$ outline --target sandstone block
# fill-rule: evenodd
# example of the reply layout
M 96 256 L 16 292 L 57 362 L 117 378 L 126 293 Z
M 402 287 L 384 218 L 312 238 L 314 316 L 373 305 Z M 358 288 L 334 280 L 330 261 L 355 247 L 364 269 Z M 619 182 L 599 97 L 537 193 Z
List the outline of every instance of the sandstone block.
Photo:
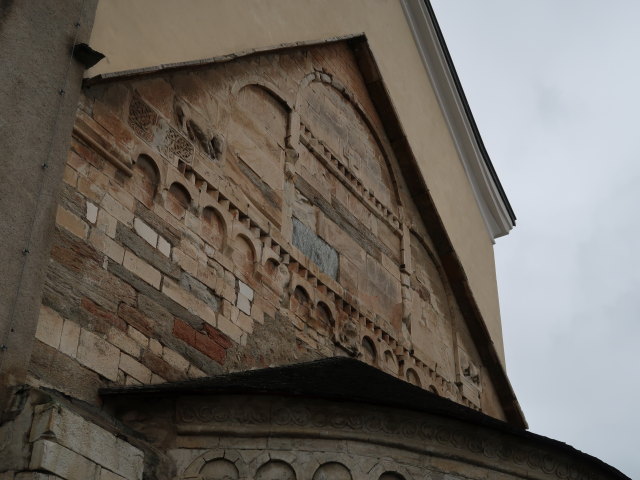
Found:
M 36 333 L 36 338 L 48 345 L 54 348 L 59 348 L 63 327 L 64 320 L 59 314 L 50 308 L 41 305 L 40 310 Z
M 136 275 L 157 289 L 160 289 L 160 285 L 162 277 L 161 273 L 156 269 L 140 258 L 135 255 L 131 252 L 127 251 L 124 256 L 123 266 Z
M 132 339 L 140 345 L 145 348 L 147 347 L 149 342 L 149 338 L 135 328 L 130 325 L 127 329 L 127 333 L 131 339 Z
M 118 348 L 112 345 L 105 340 L 86 330 L 82 329 L 80 333 L 79 342 L 77 353 L 77 358 L 80 363 L 109 379 L 115 381 L 117 376 L 120 352 Z
M 125 249 L 99 229 L 93 229 L 90 234 L 89 239 L 90 244 L 99 251 L 105 254 L 118 263 L 122 263 L 124 258 Z
M 187 292 L 177 284 L 166 277 L 165 279 L 162 292 L 177 303 L 181 305 L 191 313 L 197 316 L 206 322 L 212 325 L 216 325 L 216 313 L 209 305 Z
M 152 353 L 156 355 L 161 356 L 163 351 L 163 347 L 161 343 L 157 340 L 154 338 L 150 338 L 149 341 L 149 348 Z
M 32 457 L 30 464 L 30 469 L 50 472 L 66 480 L 83 480 L 95 478 L 98 470 L 98 466 L 86 458 L 58 444 L 48 440 L 39 440 L 34 444 Z
M 89 228 L 87 224 L 80 218 L 62 207 L 58 207 L 56 215 L 56 224 L 60 226 L 76 236 L 83 239 L 86 238 Z
M 134 340 L 121 330 L 115 328 L 111 328 L 107 334 L 107 340 L 114 345 L 124 352 L 136 358 L 140 357 L 141 348 L 140 344 Z
M 59 349 L 61 352 L 74 358 L 76 357 L 81 329 L 79 325 L 74 322 L 65 319 L 63 326 Z
M 237 343 L 240 343 L 241 338 L 243 331 L 236 325 L 224 316 L 220 315 L 218 318 L 217 328 L 223 333 L 229 337 Z
M 121 353 L 120 358 L 119 368 L 123 371 L 137 380 L 144 384 L 148 384 L 150 382 L 152 373 L 149 369 L 137 361 L 132 357 L 124 353 Z
M 110 214 L 125 225 L 130 226 L 132 225 L 134 217 L 133 213 L 125 208 L 121 203 L 112 196 L 110 194 L 106 194 L 102 200 L 101 206 Z
M 191 363 L 179 354 L 169 348 L 164 347 L 162 351 L 162 358 L 170 365 L 176 369 L 185 372 L 187 371 Z

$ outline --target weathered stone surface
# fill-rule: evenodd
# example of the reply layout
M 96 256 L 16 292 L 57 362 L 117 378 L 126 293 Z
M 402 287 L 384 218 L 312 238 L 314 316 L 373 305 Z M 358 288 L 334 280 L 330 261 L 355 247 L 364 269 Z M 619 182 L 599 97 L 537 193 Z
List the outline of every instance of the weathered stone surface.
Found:
M 311 230 L 308 226 L 304 225 L 301 221 L 294 217 L 292 220 L 293 224 L 293 230 L 292 243 L 297 248 L 319 267 L 322 272 L 337 280 L 339 267 L 338 252 Z
M 79 362 L 110 380 L 115 381 L 117 378 L 118 365 L 120 357 L 120 351 L 114 346 L 110 344 L 105 340 L 90 332 L 83 329 L 80 334 L 77 356 Z
M 482 402 L 496 403 L 487 378 L 459 389 L 452 331 L 466 327 L 440 274 L 439 260 L 401 177 L 359 68 L 348 45 L 261 55 L 259 63 L 247 59 L 187 72 L 177 71 L 105 84 L 87 91 L 78 124 L 131 162 L 126 169 L 80 139 L 74 140 L 60 214 L 42 303 L 64 319 L 62 328 L 44 320 L 38 337 L 62 351 L 70 363 L 76 361 L 114 382 L 144 383 L 195 375 L 343 354 L 358 355 L 404 379 L 411 368 L 413 382 L 436 387 L 450 399 L 482 408 Z M 473 352 L 471 363 L 483 367 L 475 349 L 462 345 L 462 350 Z M 376 356 L 365 351 L 365 335 L 376 348 Z M 459 335 L 460 344 L 473 343 L 472 335 Z M 44 376 L 43 363 L 32 369 Z M 269 90 L 276 83 L 280 92 Z

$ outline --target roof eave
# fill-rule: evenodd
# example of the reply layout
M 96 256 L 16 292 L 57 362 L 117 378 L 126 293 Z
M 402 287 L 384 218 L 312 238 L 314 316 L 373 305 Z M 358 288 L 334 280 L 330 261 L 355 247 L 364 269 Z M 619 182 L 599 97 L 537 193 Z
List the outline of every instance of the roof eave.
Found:
M 455 144 L 456 148 L 480 210 L 489 235 L 493 239 L 506 235 L 515 225 L 516 217 L 494 168 L 479 132 L 433 10 L 429 1 L 400 0 L 423 64 L 427 72 Z

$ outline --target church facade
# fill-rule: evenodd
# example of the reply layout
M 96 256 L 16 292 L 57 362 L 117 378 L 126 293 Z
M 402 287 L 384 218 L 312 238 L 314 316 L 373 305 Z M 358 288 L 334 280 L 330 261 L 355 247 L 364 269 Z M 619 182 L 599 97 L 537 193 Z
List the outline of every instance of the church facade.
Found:
M 34 210 L 50 211 L 50 218 L 32 223 L 47 232 L 31 241 L 43 247 L 39 260 L 30 260 L 31 247 L 22 249 L 25 265 L 9 286 L 3 320 L 3 422 L 0 428 L 2 479 L 29 479 L 43 476 L 69 479 L 208 478 L 312 479 L 626 478 L 614 469 L 563 444 L 529 433 L 505 372 L 492 250 L 493 238 L 507 233 L 516 220 L 483 146 L 428 3 L 406 1 L 370 3 L 367 15 L 350 4 L 341 23 L 328 2 L 287 2 L 267 10 L 257 1 L 246 26 L 247 7 L 234 2 L 202 3 L 189 13 L 172 12 L 177 4 L 129 6 L 115 2 L 83 2 L 76 13 L 96 12 L 88 44 L 107 57 L 85 72 L 81 88 L 67 100 L 69 131 L 53 131 L 63 155 L 46 159 L 55 196 L 36 195 Z M 169 25 L 182 24 L 181 34 L 164 47 Z M 253 36 L 232 32 L 253 27 Z M 9 7 L 9 18 L 23 7 Z

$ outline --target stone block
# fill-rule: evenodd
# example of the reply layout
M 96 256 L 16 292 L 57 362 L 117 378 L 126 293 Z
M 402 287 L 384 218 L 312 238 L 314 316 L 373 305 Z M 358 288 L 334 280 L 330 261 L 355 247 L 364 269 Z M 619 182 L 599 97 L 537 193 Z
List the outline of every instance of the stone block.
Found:
M 250 335 L 253 331 L 253 320 L 250 316 L 246 314 L 241 312 L 238 317 L 237 324 L 243 331 L 249 333 Z
M 162 277 L 161 273 L 155 268 L 128 250 L 124 256 L 123 266 L 146 282 L 153 286 L 155 288 L 159 290 Z
M 126 334 L 126 333 L 119 329 L 115 328 L 111 328 L 107 334 L 107 340 L 114 345 L 124 352 L 136 358 L 140 358 L 141 349 L 141 345 Z
M 162 350 L 162 357 L 166 362 L 177 370 L 186 372 L 190 366 L 190 362 L 176 352 L 169 348 L 165 347 Z
M 98 480 L 127 480 L 126 478 L 116 474 L 105 468 L 101 468 L 99 474 Z
M 85 239 L 89 230 L 89 226 L 80 218 L 62 207 L 58 207 L 56 215 L 56 224 L 65 229 L 74 235 L 80 238 Z
M 153 247 L 156 247 L 158 243 L 158 234 L 148 225 L 143 221 L 140 218 L 136 217 L 133 224 L 135 232 Z
M 119 201 L 109 194 L 106 194 L 103 198 L 101 203 L 101 207 L 105 209 L 105 210 L 119 221 L 128 226 L 131 227 L 133 223 L 134 214 L 123 206 Z
M 74 358 L 76 357 L 81 329 L 79 325 L 74 322 L 65 319 L 63 326 L 60 342 L 60 346 L 59 348 L 61 352 Z
M 244 312 L 245 314 L 250 315 L 251 313 L 251 303 L 249 299 L 243 295 L 239 293 L 237 296 L 237 300 L 236 305 L 240 311 Z
M 93 229 L 90 234 L 89 239 L 89 243 L 97 250 L 105 254 L 118 263 L 122 263 L 124 258 L 125 249 L 106 234 L 99 229 Z
M 150 338 L 149 341 L 149 349 L 152 353 L 156 355 L 161 356 L 163 351 L 163 347 L 161 343 L 157 340 L 154 338 Z
M 96 477 L 98 471 L 98 467 L 95 463 L 67 448 L 48 440 L 38 440 L 34 445 L 33 452 L 30 464 L 30 469 L 50 472 L 66 480 L 81 480 L 92 479 Z
M 254 290 L 249 286 L 240 280 L 238 283 L 238 293 L 245 296 L 249 301 L 253 301 L 254 295 Z
M 86 203 L 86 218 L 90 223 L 95 224 L 97 220 L 98 211 L 98 207 L 94 204 L 88 201 Z
M 117 377 L 120 350 L 103 339 L 83 328 L 80 333 L 79 342 L 77 353 L 77 358 L 80 363 L 110 380 L 116 381 Z
M 171 245 L 164 237 L 160 236 L 158 238 L 157 247 L 160 252 L 167 257 L 170 257 L 171 249 Z
M 218 316 L 217 328 L 223 333 L 229 337 L 237 343 L 240 343 L 243 331 L 236 325 L 224 316 Z
M 64 320 L 56 311 L 41 304 L 36 333 L 36 338 L 48 345 L 54 348 L 59 348 L 63 327 Z
M 35 441 L 34 450 L 34 458 L 36 445 L 46 442 L 44 449 L 46 454 L 48 447 L 51 452 L 47 458 L 54 460 L 56 453 L 61 460 L 67 458 L 74 459 L 73 455 L 81 456 L 88 463 L 83 480 L 94 477 L 89 473 L 96 472 L 91 465 L 104 467 L 130 480 L 138 480 L 142 477 L 143 465 L 143 452 L 101 427 L 58 405 L 47 404 L 38 410 L 30 435 L 30 440 Z M 57 471 L 44 468 L 50 471 L 59 475 Z M 63 478 L 72 478 L 62 474 Z
M 111 238 L 115 238 L 118 220 L 104 209 L 100 209 L 98 212 L 96 224 L 97 228 Z
M 166 275 L 176 278 L 180 275 L 180 268 L 171 260 L 161 253 L 135 232 L 122 224 L 118 224 L 115 239 L 137 256 Z
M 166 277 L 164 283 L 162 290 L 163 293 L 190 312 L 211 325 L 216 325 L 216 313 L 211 307 L 211 306 L 184 290 L 181 286 Z
M 144 384 L 150 383 L 152 372 L 148 368 L 137 361 L 132 357 L 122 352 L 120 358 L 119 368 L 127 374 Z
M 140 345 L 145 348 L 147 347 L 149 342 L 149 338 L 135 328 L 130 325 L 127 329 L 127 333 L 130 338 Z

